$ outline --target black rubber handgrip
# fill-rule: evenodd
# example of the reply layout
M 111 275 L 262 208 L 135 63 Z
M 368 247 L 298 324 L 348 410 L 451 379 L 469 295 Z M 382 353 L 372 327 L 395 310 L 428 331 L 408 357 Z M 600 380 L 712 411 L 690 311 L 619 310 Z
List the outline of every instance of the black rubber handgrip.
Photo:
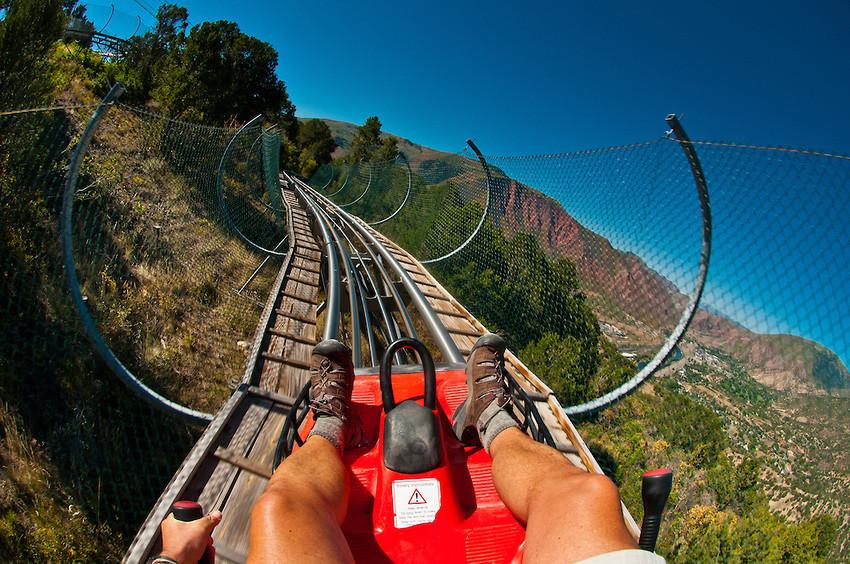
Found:
M 418 354 L 422 363 L 424 380 L 424 402 L 426 407 L 433 411 L 436 407 L 436 382 L 435 369 L 432 357 L 423 343 L 415 339 L 405 337 L 393 342 L 386 350 L 382 358 L 380 369 L 380 384 L 382 396 L 382 403 L 386 414 L 395 407 L 395 401 L 391 383 L 393 355 L 400 350 L 407 348 L 415 350 Z
M 180 521 L 191 521 L 199 519 L 204 516 L 202 507 L 198 502 L 181 500 L 174 503 L 172 507 L 172 511 L 175 518 Z
M 660 529 L 663 511 L 672 488 L 672 472 L 666 467 L 643 473 L 641 491 L 644 510 L 644 514 L 639 541 L 639 547 L 644 550 L 653 552 L 655 548 Z
M 185 500 L 175 502 L 172 506 L 172 512 L 176 520 L 183 521 L 193 521 L 202 518 L 204 514 L 202 506 L 197 502 Z M 214 550 L 210 545 L 204 553 L 197 564 L 214 564 Z

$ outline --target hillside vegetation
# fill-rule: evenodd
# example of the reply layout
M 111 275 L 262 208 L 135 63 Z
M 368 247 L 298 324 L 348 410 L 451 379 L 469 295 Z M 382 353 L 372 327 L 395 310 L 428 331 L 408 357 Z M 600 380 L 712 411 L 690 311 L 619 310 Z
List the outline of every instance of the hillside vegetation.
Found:
M 66 12 L 75 9 L 73 2 L 19 0 L 8 6 L 0 25 L 0 81 L 3 110 L 43 108 L 0 115 L 0 405 L 0 560 L 11 562 L 116 561 L 198 435 L 198 431 L 155 411 L 129 392 L 94 356 L 67 296 L 59 244 L 59 212 L 68 159 L 97 103 L 115 79 L 127 80 L 128 92 L 121 100 L 215 124 L 239 123 L 260 92 L 264 108 L 283 127 L 292 108 L 274 72 L 277 53 L 227 22 L 186 31 L 185 11 L 168 4 L 160 8 L 160 25 L 132 46 L 149 64 L 130 69 L 128 61 L 107 63 L 84 45 L 60 40 Z M 234 292 L 263 258 L 232 236 L 210 200 L 220 157 L 234 130 L 166 120 L 139 109 L 115 106 L 108 111 L 82 166 L 75 207 L 75 256 L 87 305 L 105 338 L 128 367 L 154 389 L 175 400 L 202 410 L 216 411 L 241 375 L 245 353 L 275 270 L 273 261 L 239 297 Z M 228 104 L 207 96 L 193 100 L 165 87 L 195 72 L 213 72 Z M 237 222 L 253 216 L 257 235 L 279 229 L 258 199 L 234 210 Z M 231 164 L 225 171 L 225 190 L 237 195 L 256 172 L 254 161 Z M 259 63 L 266 74 L 236 61 L 244 55 Z M 208 57 L 181 58 L 189 48 L 202 50 Z M 243 159 L 247 146 L 233 157 Z
M 841 452 L 838 427 L 826 425 L 838 408 L 850 413 L 850 399 L 800 395 L 800 390 L 821 394 L 846 386 L 845 369 L 832 352 L 797 337 L 754 334 L 714 314 L 701 312 L 682 346 L 683 358 L 673 361 L 654 382 L 624 401 L 579 424 L 579 429 L 605 471 L 620 487 L 626 506 L 640 519 L 640 473 L 662 465 L 674 469 L 674 488 L 658 550 L 672 562 L 765 560 L 769 562 L 832 561 L 845 557 L 850 531 L 846 478 L 850 465 Z M 650 328 L 670 328 L 685 300 L 675 287 L 633 255 L 617 251 L 605 239 L 581 226 L 556 202 L 529 187 L 505 178 L 497 180 L 504 196 L 497 201 L 498 226 L 489 219 L 468 252 L 428 267 L 447 289 L 489 327 L 505 335 L 522 360 L 548 383 L 564 405 L 576 404 L 609 391 L 635 373 L 636 365 L 617 353 L 617 345 L 634 346 Z M 461 243 L 481 216 L 481 205 L 460 198 L 451 175 L 428 185 L 414 175 L 411 209 L 378 228 L 417 256 L 428 253 L 430 237 L 446 238 L 448 250 Z M 382 180 L 372 195 L 351 207 L 364 218 L 381 218 L 402 200 L 407 174 L 397 166 L 393 182 Z M 615 283 L 617 275 L 601 279 L 592 273 L 616 269 L 631 273 L 632 288 L 668 303 L 652 312 L 633 307 L 635 299 Z M 763 384 L 760 369 L 778 367 L 797 375 L 797 387 L 781 389 L 771 380 Z M 451 169 L 456 156 L 420 148 L 418 152 L 433 157 L 433 168 Z M 340 147 L 346 147 L 352 128 L 329 121 Z M 612 260 L 603 269 L 588 267 L 603 258 Z M 340 193 L 340 201 L 347 201 L 359 188 Z M 325 190 L 330 194 L 343 183 L 340 177 Z M 427 158 L 416 163 L 420 170 L 428 170 Z M 651 341 L 646 341 L 646 354 L 654 353 Z M 399 147 L 416 145 L 399 138 Z

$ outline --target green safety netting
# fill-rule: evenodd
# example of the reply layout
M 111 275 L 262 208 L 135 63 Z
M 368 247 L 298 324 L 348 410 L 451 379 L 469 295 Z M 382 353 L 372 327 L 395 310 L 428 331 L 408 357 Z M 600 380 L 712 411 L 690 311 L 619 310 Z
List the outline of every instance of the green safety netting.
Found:
M 65 183 L 73 156 L 79 153 L 81 165 L 71 192 L 70 255 L 78 279 L 81 302 L 90 315 L 93 330 L 126 371 L 143 387 L 188 411 L 215 413 L 241 378 L 253 333 L 287 243 L 278 185 L 280 136 L 255 121 L 240 130 L 210 127 L 176 120 L 115 102 L 106 108 L 85 151 L 79 141 L 97 105 L 0 112 L 0 389 L 4 401 L 14 406 L 26 427 L 48 451 L 63 484 L 69 484 L 93 524 L 105 523 L 128 540 L 199 434 L 199 429 L 165 413 L 130 393 L 93 352 L 86 329 L 71 300 L 60 239 Z

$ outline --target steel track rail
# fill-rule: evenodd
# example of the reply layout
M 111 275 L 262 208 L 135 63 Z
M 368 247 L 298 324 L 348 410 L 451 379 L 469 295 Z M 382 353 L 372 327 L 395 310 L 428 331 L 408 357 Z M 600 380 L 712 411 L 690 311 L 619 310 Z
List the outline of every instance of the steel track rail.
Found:
M 357 257 L 363 272 L 356 271 L 361 292 L 361 298 L 366 309 L 366 299 L 374 299 L 378 306 L 384 325 L 379 327 L 387 345 L 404 336 L 399 329 L 397 324 L 386 305 L 381 289 L 363 258 L 363 252 L 357 252 Z M 357 231 L 349 229 L 351 236 L 357 238 L 375 266 L 385 287 L 395 288 L 387 272 L 382 267 Z M 416 339 L 416 333 L 412 322 L 400 296 L 391 292 L 387 297 L 395 299 L 397 310 L 401 312 L 412 337 Z M 348 242 L 350 248 L 356 250 L 356 247 L 346 231 L 344 224 L 340 223 L 337 227 Z M 373 366 L 377 366 L 379 362 L 376 348 L 371 354 Z M 365 289 L 366 279 L 372 288 L 374 296 L 366 296 Z M 398 351 L 394 357 L 397 364 L 403 364 L 404 355 Z M 374 347 L 370 342 L 370 347 Z
M 402 266 L 390 251 L 378 240 L 368 227 L 358 219 L 341 209 L 328 199 L 298 179 L 295 179 L 304 191 L 308 192 L 319 201 L 324 202 L 324 207 L 336 210 L 336 215 L 342 219 L 350 226 L 359 231 L 369 245 L 373 247 L 399 278 L 412 303 L 416 307 L 432 338 L 446 361 L 456 363 L 463 363 L 465 359 L 430 304 L 408 272 Z

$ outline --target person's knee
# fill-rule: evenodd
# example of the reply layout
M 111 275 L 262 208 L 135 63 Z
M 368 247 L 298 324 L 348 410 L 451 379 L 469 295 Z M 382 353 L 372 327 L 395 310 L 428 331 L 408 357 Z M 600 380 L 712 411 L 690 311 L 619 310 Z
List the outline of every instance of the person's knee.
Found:
M 553 503 L 561 503 L 565 501 L 591 507 L 598 504 L 604 504 L 619 503 L 619 492 L 617 487 L 609 477 L 599 474 L 582 473 L 566 476 L 555 476 L 542 481 L 533 489 L 532 496 L 538 500 L 546 500 Z
M 610 511 L 618 511 L 620 503 L 619 490 L 612 480 L 606 476 L 598 474 L 583 474 L 572 478 L 573 483 L 568 485 L 568 492 L 563 492 L 576 506 L 587 508 L 592 512 L 597 511 L 605 512 Z
M 253 507 L 251 513 L 251 520 L 257 522 L 268 522 L 269 520 L 278 519 L 297 509 L 297 502 L 292 495 L 288 495 L 282 488 L 269 488 L 258 498 Z

